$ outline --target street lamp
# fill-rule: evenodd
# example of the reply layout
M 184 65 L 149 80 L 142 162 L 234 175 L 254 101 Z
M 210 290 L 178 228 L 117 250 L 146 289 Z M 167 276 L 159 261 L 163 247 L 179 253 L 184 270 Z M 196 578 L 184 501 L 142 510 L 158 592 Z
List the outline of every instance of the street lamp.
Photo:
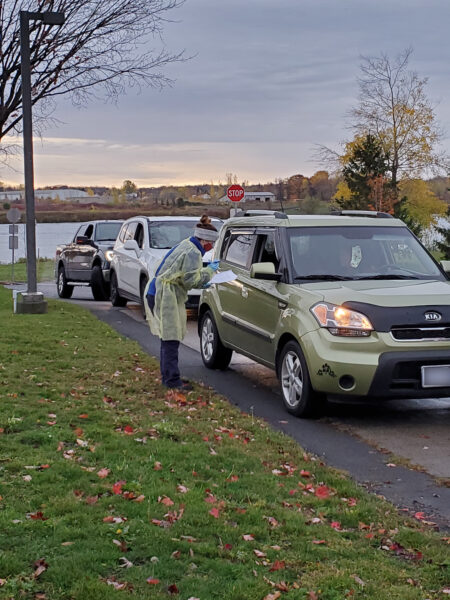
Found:
M 29 21 L 41 21 L 47 25 L 62 25 L 65 19 L 64 12 L 38 12 L 20 11 L 20 36 L 21 58 L 22 92 L 23 126 L 24 172 L 26 216 L 26 243 L 27 265 L 27 293 L 23 294 L 17 306 L 18 312 L 27 313 L 45 313 L 47 306 L 42 293 L 37 293 L 36 258 L 35 213 L 33 158 L 32 122 L 31 75 L 29 35 Z

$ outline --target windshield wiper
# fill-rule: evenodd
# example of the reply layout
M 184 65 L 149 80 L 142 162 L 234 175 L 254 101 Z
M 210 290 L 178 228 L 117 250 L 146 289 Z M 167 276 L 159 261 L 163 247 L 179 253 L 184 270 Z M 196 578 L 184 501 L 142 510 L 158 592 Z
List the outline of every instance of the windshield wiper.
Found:
M 328 274 L 311 274 L 313 275 L 297 276 L 294 278 L 296 281 L 301 280 L 318 280 L 331 281 L 335 281 L 354 280 L 354 277 L 336 275 Z
M 418 277 L 410 275 L 388 274 L 378 274 L 380 275 L 364 276 L 355 278 L 358 280 L 392 280 L 421 279 Z

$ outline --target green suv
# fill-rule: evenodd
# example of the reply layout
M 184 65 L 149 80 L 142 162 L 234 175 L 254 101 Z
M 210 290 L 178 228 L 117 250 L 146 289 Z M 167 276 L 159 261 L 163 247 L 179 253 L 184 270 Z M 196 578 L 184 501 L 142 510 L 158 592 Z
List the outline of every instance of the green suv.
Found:
M 359 398 L 422 398 L 450 396 L 450 294 L 449 261 L 438 264 L 403 222 L 384 213 L 352 211 L 342 211 L 336 214 L 321 216 L 288 216 L 282 213 L 237 216 L 225 222 L 215 248 L 215 257 L 220 259 L 220 271 L 232 270 L 237 278 L 230 282 L 213 284 L 202 292 L 199 308 L 199 332 L 203 362 L 207 367 L 223 369 L 229 365 L 233 350 L 276 370 L 285 407 L 290 413 L 304 417 L 320 413 L 324 408 L 327 394 Z

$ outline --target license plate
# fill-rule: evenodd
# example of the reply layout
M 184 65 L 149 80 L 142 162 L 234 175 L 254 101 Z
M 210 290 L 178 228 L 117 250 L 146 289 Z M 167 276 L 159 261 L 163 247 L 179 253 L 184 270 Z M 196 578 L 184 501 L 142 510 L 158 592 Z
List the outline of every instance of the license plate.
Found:
M 421 366 L 422 386 L 423 388 L 440 387 L 450 387 L 450 365 L 433 365 L 431 366 Z

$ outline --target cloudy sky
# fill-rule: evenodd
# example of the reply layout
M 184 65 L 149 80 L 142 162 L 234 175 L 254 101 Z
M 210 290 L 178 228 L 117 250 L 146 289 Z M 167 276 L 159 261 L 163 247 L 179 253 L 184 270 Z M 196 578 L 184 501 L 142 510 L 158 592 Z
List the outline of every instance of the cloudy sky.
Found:
M 56 117 L 63 123 L 47 131 L 43 140 L 35 140 L 35 186 L 60 184 L 79 185 L 120 185 L 124 179 L 131 179 L 140 186 L 149 186 L 224 181 L 226 172 L 235 173 L 240 181 L 265 182 L 299 173 L 309 176 L 322 167 L 313 156 L 317 144 L 335 147 L 351 135 L 346 128 L 345 114 L 356 102 L 358 90 L 357 81 L 361 56 L 379 56 L 382 52 L 393 58 L 407 47 L 414 48 L 409 67 L 423 77 L 428 77 L 427 95 L 434 102 L 436 115 L 447 134 L 443 146 L 450 152 L 450 0 L 211 0 L 187 0 L 182 7 L 169 13 L 174 22 L 166 24 L 164 39 L 166 45 L 173 53 L 185 49 L 191 60 L 169 65 L 164 72 L 176 82 L 162 91 L 147 89 L 138 94 L 132 90 L 114 106 L 96 102 L 81 110 L 72 107 L 68 101 L 59 101 Z M 21 160 L 11 169 L 0 169 L 0 178 L 15 183 L 23 182 Z

